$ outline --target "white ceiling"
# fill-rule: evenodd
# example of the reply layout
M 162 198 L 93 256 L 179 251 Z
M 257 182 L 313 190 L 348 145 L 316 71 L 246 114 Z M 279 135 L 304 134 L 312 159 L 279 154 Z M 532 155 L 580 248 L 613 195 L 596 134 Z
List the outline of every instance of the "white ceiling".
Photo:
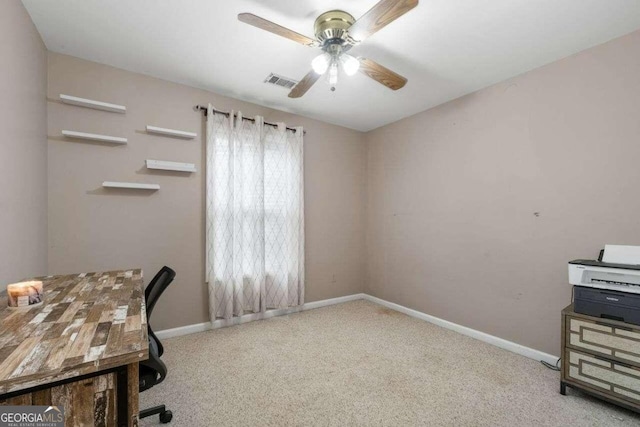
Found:
M 334 93 L 322 79 L 301 99 L 289 99 L 287 90 L 262 82 L 270 72 L 300 80 L 310 69 L 310 61 L 320 52 L 239 22 L 236 17 L 239 12 L 250 12 L 311 37 L 315 18 L 324 11 L 340 8 L 359 18 L 378 0 L 108 0 L 22 0 L 50 50 L 201 88 L 232 97 L 364 131 L 379 127 L 633 31 L 640 28 L 640 0 L 421 0 L 417 7 L 377 33 L 351 51 L 354 55 L 368 57 L 409 78 L 406 87 L 395 92 L 359 73 L 352 77 L 342 76 Z

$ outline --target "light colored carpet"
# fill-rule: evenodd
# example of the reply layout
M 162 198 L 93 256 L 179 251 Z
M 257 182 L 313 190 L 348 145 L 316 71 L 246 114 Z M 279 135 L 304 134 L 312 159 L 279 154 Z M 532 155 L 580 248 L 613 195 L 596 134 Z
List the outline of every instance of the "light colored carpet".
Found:
M 365 301 L 357 301 L 276 318 L 165 340 L 165 361 L 170 372 L 165 382 L 141 394 L 141 408 L 164 403 L 174 412 L 173 426 L 356 426 L 361 425 L 408 426 L 639 426 L 640 416 L 572 390 L 565 397 L 559 394 L 559 373 L 543 367 L 540 363 Z M 142 425 L 158 425 L 158 416 L 142 421 Z

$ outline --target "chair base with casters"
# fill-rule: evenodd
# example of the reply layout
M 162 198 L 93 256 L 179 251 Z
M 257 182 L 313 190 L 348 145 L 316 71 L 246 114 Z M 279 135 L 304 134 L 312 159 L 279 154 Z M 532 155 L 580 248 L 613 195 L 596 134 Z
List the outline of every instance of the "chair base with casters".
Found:
M 172 419 L 172 413 L 170 410 L 166 410 L 166 405 L 161 405 L 153 407 L 140 411 L 139 416 L 140 419 L 155 415 L 159 415 L 160 422 L 164 424 L 169 423 Z
M 150 359 L 150 360 L 143 362 L 139 365 L 139 390 L 142 391 L 146 390 L 163 381 L 165 377 L 157 373 L 164 370 L 160 367 L 165 365 L 159 360 Z M 172 412 L 166 409 L 166 405 L 159 405 L 150 408 L 144 409 L 139 412 L 139 418 L 141 419 L 155 415 L 159 415 L 159 419 L 162 424 L 170 423 L 172 419 Z M 150 354 L 154 355 L 158 354 L 158 349 L 157 342 L 151 337 L 149 341 L 150 345 L 149 348 Z

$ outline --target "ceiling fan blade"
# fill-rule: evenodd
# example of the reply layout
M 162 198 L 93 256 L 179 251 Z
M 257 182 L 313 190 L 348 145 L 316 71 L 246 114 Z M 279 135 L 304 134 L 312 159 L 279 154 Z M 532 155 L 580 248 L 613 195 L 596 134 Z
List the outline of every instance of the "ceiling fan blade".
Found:
M 401 89 L 407 82 L 406 78 L 375 62 L 366 58 L 359 58 L 360 66 L 359 71 L 371 78 L 393 90 Z
M 288 96 L 291 98 L 297 98 L 301 97 L 314 85 L 321 75 L 312 70 L 291 90 Z
M 294 41 L 307 46 L 313 46 L 317 45 L 317 41 L 265 19 L 249 13 L 240 13 L 238 16 L 238 20 L 248 24 Z
M 357 41 L 362 41 L 395 20 L 409 11 L 418 5 L 419 0 L 382 0 L 378 3 L 355 22 L 348 30 L 350 36 Z

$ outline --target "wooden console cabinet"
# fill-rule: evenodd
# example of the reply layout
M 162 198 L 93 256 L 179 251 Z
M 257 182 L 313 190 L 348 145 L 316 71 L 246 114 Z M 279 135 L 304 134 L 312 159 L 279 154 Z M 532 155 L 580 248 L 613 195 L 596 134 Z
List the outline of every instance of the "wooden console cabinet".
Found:
M 565 395 L 567 386 L 578 389 L 636 412 L 640 412 L 640 326 L 617 321 L 593 317 L 573 312 L 573 304 L 562 310 L 562 364 L 560 393 Z

